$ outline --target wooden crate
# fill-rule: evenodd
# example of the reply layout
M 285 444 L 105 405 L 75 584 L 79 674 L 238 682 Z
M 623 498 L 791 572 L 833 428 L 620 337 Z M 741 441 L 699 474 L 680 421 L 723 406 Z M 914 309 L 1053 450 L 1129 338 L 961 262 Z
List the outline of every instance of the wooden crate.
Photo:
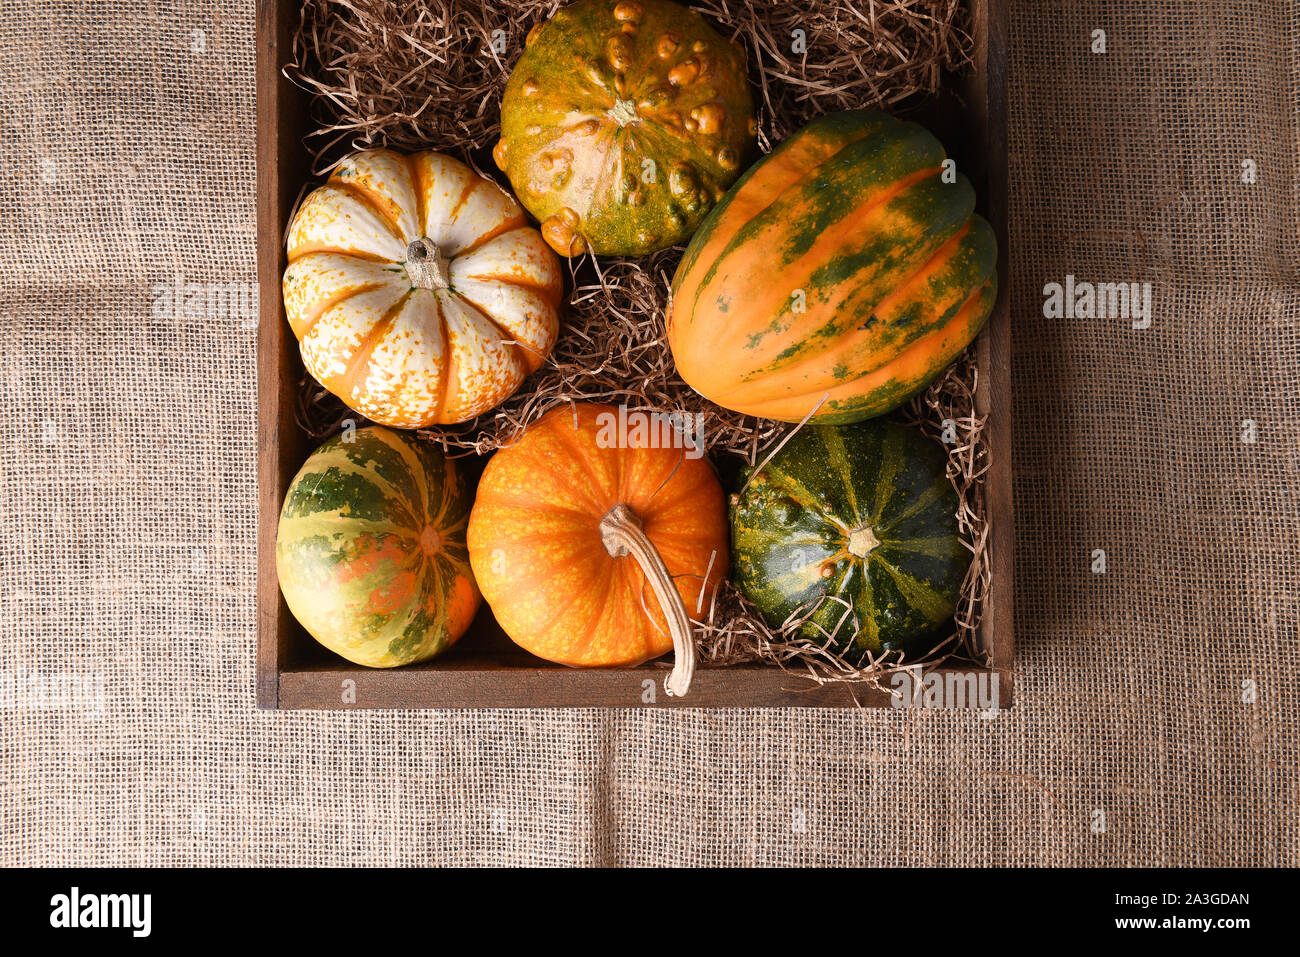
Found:
M 468 633 L 446 654 L 432 661 L 399 669 L 373 670 L 350 664 L 319 646 L 298 626 L 279 593 L 275 562 L 276 523 L 288 484 L 315 444 L 295 425 L 294 408 L 302 367 L 296 342 L 284 316 L 280 282 L 286 264 L 283 235 L 295 201 L 311 176 L 303 139 L 308 130 L 308 95 L 282 76 L 299 7 L 295 0 L 259 0 L 257 28 L 257 186 L 260 325 L 258 340 L 259 472 L 257 703 L 262 708 L 693 707 L 820 707 L 889 706 L 889 694 L 816 683 L 769 666 L 698 667 L 689 695 L 679 700 L 661 691 L 668 664 L 660 660 L 632 669 L 574 670 L 537 659 L 506 639 L 485 605 Z M 1013 649 L 1013 551 L 1009 320 L 1007 304 L 1006 0 L 971 0 L 976 48 L 975 63 L 916 115 L 936 132 L 977 188 L 982 212 L 996 228 L 1000 243 L 1001 296 L 977 347 L 980 375 L 979 410 L 989 415 L 990 470 L 987 480 L 993 578 L 979 639 L 991 655 L 1003 708 L 1011 704 Z

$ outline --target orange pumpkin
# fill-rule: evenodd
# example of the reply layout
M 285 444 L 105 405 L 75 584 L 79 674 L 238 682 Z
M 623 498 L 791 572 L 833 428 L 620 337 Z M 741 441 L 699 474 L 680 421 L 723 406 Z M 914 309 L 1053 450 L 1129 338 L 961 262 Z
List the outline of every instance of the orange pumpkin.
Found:
M 563 285 L 558 261 L 512 196 L 456 159 L 430 152 L 405 155 L 385 149 L 353 153 L 336 168 L 328 182 L 308 195 L 294 217 L 288 233 L 288 265 L 282 281 L 286 314 L 300 345 L 305 367 L 318 381 L 356 411 L 381 424 L 409 429 L 468 420 L 503 402 L 546 359 L 557 337 Z
M 635 666 L 675 649 L 675 667 L 665 686 L 671 695 L 685 694 L 695 665 L 690 616 L 706 614 L 715 590 L 728 571 L 728 530 L 722 488 L 710 464 L 690 447 L 672 447 L 671 428 L 619 428 L 619 408 L 586 404 L 557 408 L 527 429 L 518 442 L 495 453 L 480 481 L 468 528 L 469 555 L 474 576 L 503 630 L 521 647 L 546 660 L 577 667 Z

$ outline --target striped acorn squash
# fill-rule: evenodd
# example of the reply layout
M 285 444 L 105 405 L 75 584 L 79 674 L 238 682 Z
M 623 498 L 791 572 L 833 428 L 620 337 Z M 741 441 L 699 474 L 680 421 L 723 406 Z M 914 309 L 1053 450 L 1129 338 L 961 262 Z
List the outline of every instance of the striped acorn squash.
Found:
M 674 277 L 667 336 L 681 377 L 703 396 L 730 410 L 796 423 L 816 407 L 812 421 L 825 424 L 859 421 L 894 409 L 936 377 L 974 338 L 991 312 L 996 296 L 996 240 L 990 225 L 974 213 L 975 193 L 966 177 L 944 169 L 945 152 L 936 138 L 921 126 L 869 110 L 828 114 L 805 127 L 745 173 L 697 230 Z
M 466 531 L 473 496 L 454 464 L 439 449 L 385 428 L 370 427 L 329 440 L 310 456 L 288 489 L 279 522 L 276 556 L 280 588 L 291 611 L 307 631 L 324 646 L 352 662 L 373 667 L 398 666 L 434 657 L 455 642 L 467 629 L 481 600 L 467 560 Z
M 750 481 L 751 469 L 742 474 L 749 484 L 730 504 L 736 584 L 772 627 L 812 614 L 799 630 L 800 636 L 829 645 L 850 659 L 899 650 L 914 654 L 928 651 L 934 629 L 950 620 L 971 555 L 958 538 L 957 495 L 946 473 L 946 456 L 941 447 L 914 429 L 887 420 L 849 425 L 802 428 Z

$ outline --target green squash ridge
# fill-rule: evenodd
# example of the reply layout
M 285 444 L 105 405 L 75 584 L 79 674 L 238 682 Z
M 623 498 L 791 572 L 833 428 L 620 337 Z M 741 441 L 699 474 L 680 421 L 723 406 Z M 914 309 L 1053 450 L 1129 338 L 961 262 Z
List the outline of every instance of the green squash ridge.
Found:
M 955 606 L 937 590 L 885 561 L 876 558 L 878 565 L 887 572 L 911 607 L 916 608 L 926 620 L 933 624 L 937 624 L 953 614 Z
M 304 481 L 313 480 L 309 489 L 295 485 L 286 497 L 281 517 L 290 519 L 320 514 L 339 514 L 345 509 L 357 518 L 381 521 L 389 519 L 389 509 L 394 500 L 384 495 L 382 490 L 369 477 L 343 470 L 332 464 L 319 472 L 305 473 Z
M 943 534 L 924 538 L 896 539 L 882 539 L 881 544 L 892 551 L 906 552 L 936 559 L 949 559 L 954 555 L 955 551 L 952 546 L 952 536 Z
M 420 494 L 418 486 L 411 474 L 410 462 L 401 448 L 386 439 L 386 429 L 362 429 L 354 435 L 352 442 L 344 441 L 342 436 L 338 436 L 316 453 L 329 462 L 342 462 L 391 487 L 396 495 L 414 509 Z M 390 474 L 392 467 L 400 467 L 403 471 L 397 475 Z
M 860 210 L 857 205 L 861 198 L 861 192 L 850 189 L 832 190 L 819 187 L 817 181 L 827 166 L 834 163 L 846 150 L 866 150 L 863 144 L 870 140 L 882 140 L 887 144 L 905 142 L 897 132 L 898 128 L 917 138 L 929 137 L 937 147 L 940 160 L 943 156 L 942 145 L 920 125 L 898 121 L 898 126 L 891 130 L 884 124 L 842 145 L 819 164 L 810 168 L 801 176 L 789 184 L 763 208 L 738 227 L 699 282 L 695 302 L 704 297 L 706 289 L 716 278 L 724 262 L 743 245 L 751 242 L 767 228 L 790 224 L 789 207 L 798 206 L 800 198 L 806 203 L 819 198 L 838 205 L 844 211 L 837 221 L 842 221 Z M 853 174 L 861 172 L 848 163 L 843 177 L 846 183 L 852 185 Z M 810 133 L 811 125 L 790 138 L 789 143 Z M 776 155 L 775 151 L 755 166 L 765 163 Z M 804 230 L 805 235 L 812 233 L 810 228 Z
M 696 301 L 706 296 L 709 286 L 729 270 L 729 258 L 756 242 L 768 231 L 778 232 L 782 244 L 777 254 L 782 267 L 799 260 L 823 234 L 863 214 L 861 188 L 855 192 L 851 185 L 861 186 L 861 181 L 854 182 L 852 175 L 860 171 L 855 167 L 849 167 L 842 177 L 844 183 L 838 190 L 835 183 L 821 183 L 817 178 L 823 171 L 824 164 L 810 170 L 780 193 L 770 204 L 739 227 L 724 248 L 719 252 L 699 283 Z M 884 172 L 870 182 L 886 182 L 919 172 L 912 170 L 888 175 Z M 816 289 L 819 284 L 815 273 L 795 288 Z M 873 136 L 847 145 L 840 152 L 860 148 Z M 884 199 L 882 207 L 891 206 L 899 196 Z M 876 209 L 878 197 L 871 201 L 872 212 Z M 789 228 L 797 222 L 798 232 Z M 878 136 L 886 138 L 883 130 Z
M 391 482 L 380 477 L 371 469 L 356 465 L 349 460 L 331 456 L 325 459 L 326 469 L 338 471 L 340 477 L 347 476 L 358 478 L 374 487 L 382 494 L 384 502 L 391 502 L 414 519 L 416 513 L 412 510 L 409 496 Z M 311 497 L 305 502 L 321 502 L 315 485 L 311 491 Z M 334 514 L 338 510 L 331 508 L 322 508 L 310 514 Z
M 881 523 L 880 530 L 885 536 L 900 523 L 918 515 L 921 511 L 929 508 L 948 494 L 952 497 L 955 513 L 956 492 L 946 474 L 941 472 L 933 481 L 917 498 L 896 515 Z
M 782 490 L 790 493 L 790 497 L 806 510 L 814 513 L 824 519 L 826 523 L 839 530 L 847 532 L 848 528 L 836 517 L 826 512 L 824 507 L 818 500 L 816 496 L 807 486 L 784 471 L 772 461 L 764 467 L 769 485 L 776 481 Z
M 835 469 L 853 516 L 853 521 L 849 528 L 858 528 L 864 524 L 861 506 L 852 479 L 852 465 L 842 433 L 836 430 L 828 430 L 822 429 L 817 434 L 826 450 L 828 463 Z
M 881 529 L 881 518 L 885 509 L 897 490 L 895 482 L 902 471 L 903 461 L 903 434 L 902 427 L 893 426 L 883 430 L 880 443 L 873 501 L 873 510 L 870 521 L 873 528 Z
M 719 222 L 735 198 L 760 169 L 770 161 L 782 155 L 807 136 L 817 133 L 824 133 L 830 136 L 855 129 L 862 130 L 862 136 L 870 135 L 873 129 L 865 124 L 870 120 L 880 124 L 895 119 L 879 111 L 859 110 L 833 113 L 818 118 L 777 145 L 770 153 L 753 163 L 730 188 L 723 198 L 712 208 L 692 238 L 674 277 L 672 288 L 674 294 L 678 288 L 678 279 L 688 273 L 709 241 Z M 844 145 L 854 142 L 855 138 L 849 138 Z

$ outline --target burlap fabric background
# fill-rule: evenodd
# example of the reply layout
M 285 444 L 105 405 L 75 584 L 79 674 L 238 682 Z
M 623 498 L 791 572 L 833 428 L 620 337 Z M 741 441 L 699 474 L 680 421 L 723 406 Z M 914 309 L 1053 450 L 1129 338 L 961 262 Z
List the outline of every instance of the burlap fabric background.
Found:
M 0 439 L 0 679 L 86 679 L 99 689 L 102 713 L 10 697 L 0 715 L 0 860 L 7 863 L 163 864 L 479 862 L 1297 864 L 1297 621 L 1300 617 L 1300 379 L 1296 5 L 1279 2 L 1016 2 L 1012 20 L 1012 145 L 1019 697 L 1014 711 L 989 719 L 968 714 L 781 711 L 262 713 L 253 709 L 254 331 L 240 316 L 168 316 L 155 286 L 182 281 L 253 284 L 253 4 L 228 2 L 0 3 L 0 211 L 3 435 Z M 1040 288 L 1071 273 L 1091 280 L 1154 282 L 1155 322 L 1143 331 L 1121 321 L 1042 319 Z M 1107 54 L 1087 51 L 1095 28 L 1107 30 Z M 1242 159 L 1257 161 L 1258 183 L 1241 183 Z M 1096 548 L 1107 554 L 1105 575 L 1090 571 Z

